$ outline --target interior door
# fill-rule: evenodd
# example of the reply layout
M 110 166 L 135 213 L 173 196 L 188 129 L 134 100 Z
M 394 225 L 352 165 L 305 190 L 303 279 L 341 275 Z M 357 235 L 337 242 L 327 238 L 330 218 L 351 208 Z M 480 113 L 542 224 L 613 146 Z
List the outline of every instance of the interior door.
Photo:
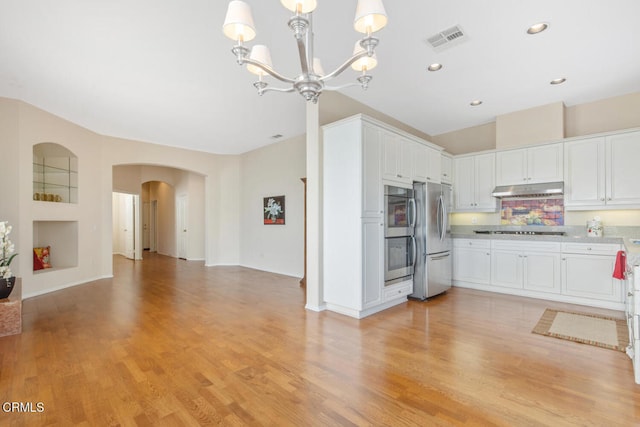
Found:
M 143 220 L 142 218 L 143 225 L 143 250 L 149 250 L 150 248 L 150 202 L 143 202 Z
M 135 259 L 135 236 L 134 199 L 133 195 L 123 195 L 122 198 L 123 202 L 122 217 L 122 223 L 121 221 L 124 243 L 124 253 L 127 258 L 131 259 Z
M 187 234 L 188 230 L 187 223 L 187 195 L 182 195 L 177 198 L 177 216 L 178 238 L 178 258 L 187 259 Z

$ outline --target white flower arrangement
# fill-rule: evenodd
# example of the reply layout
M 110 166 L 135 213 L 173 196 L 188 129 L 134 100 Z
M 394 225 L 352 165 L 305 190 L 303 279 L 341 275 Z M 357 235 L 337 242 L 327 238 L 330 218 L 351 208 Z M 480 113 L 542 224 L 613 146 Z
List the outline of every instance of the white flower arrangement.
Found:
M 12 274 L 10 268 L 10 264 L 17 254 L 14 253 L 15 249 L 14 245 L 11 241 L 8 236 L 13 228 L 5 221 L 0 221 L 0 278 L 5 279 L 12 277 Z

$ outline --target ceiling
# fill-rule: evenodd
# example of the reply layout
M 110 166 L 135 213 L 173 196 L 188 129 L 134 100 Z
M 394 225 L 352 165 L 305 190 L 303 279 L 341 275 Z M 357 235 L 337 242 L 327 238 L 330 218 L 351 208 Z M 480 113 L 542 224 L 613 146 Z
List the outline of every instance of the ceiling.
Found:
M 271 136 L 279 134 L 286 138 L 305 134 L 305 101 L 297 94 L 267 93 L 260 98 L 252 85 L 255 77 L 237 65 L 230 51 L 232 44 L 221 32 L 228 2 L 224 0 L 1 0 L 0 5 L 0 96 L 22 100 L 102 134 L 222 154 L 239 154 L 274 142 Z M 569 106 L 640 91 L 640 24 L 640 2 L 636 0 L 401 0 L 385 0 L 389 23 L 379 34 L 378 62 L 368 91 L 355 87 L 342 90 L 343 94 L 427 134 L 436 135 L 494 121 L 497 115 L 560 101 Z M 320 0 L 314 14 L 315 52 L 328 72 L 348 58 L 359 35 L 352 26 L 356 0 Z M 296 45 L 286 22 L 291 14 L 276 0 L 246 0 L 252 7 L 258 35 L 252 43 L 268 44 L 276 70 L 293 77 L 299 70 Z M 458 24 L 467 35 L 463 41 L 438 52 L 426 43 L 427 37 Z M 528 26 L 541 21 L 549 23 L 549 30 L 533 36 L 525 33 Z M 354 81 L 356 74 L 349 69 L 335 84 Z M 426 72 L 426 67 L 435 61 L 444 64 L 439 72 Z M 564 84 L 553 86 L 548 83 L 559 76 L 568 79 Z M 476 98 L 484 103 L 474 108 L 468 104 Z M 325 105 L 320 97 L 321 110 L 340 106 Z

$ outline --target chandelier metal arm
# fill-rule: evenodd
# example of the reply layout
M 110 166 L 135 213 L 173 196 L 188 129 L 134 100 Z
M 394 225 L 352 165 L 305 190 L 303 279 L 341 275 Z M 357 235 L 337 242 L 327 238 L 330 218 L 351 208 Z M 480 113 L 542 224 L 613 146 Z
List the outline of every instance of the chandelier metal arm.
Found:
M 259 61 L 254 60 L 248 57 L 243 59 L 243 63 L 247 63 L 258 67 L 270 75 L 279 80 L 283 82 L 292 84 L 296 82 L 296 80 L 284 76 L 271 68 L 267 65 Z
M 264 92 L 272 91 L 279 92 L 294 92 L 295 90 L 295 88 L 294 87 L 286 88 L 280 88 L 266 87 L 261 91 Z
M 347 69 L 352 64 L 359 59 L 369 55 L 368 54 L 367 51 L 363 51 L 354 55 L 346 61 L 334 71 L 320 78 L 320 81 L 326 81 L 334 78 Z
M 362 86 L 358 83 L 349 83 L 345 84 L 337 86 L 325 86 L 324 89 L 326 90 L 335 91 L 340 90 L 351 87 L 360 86 Z

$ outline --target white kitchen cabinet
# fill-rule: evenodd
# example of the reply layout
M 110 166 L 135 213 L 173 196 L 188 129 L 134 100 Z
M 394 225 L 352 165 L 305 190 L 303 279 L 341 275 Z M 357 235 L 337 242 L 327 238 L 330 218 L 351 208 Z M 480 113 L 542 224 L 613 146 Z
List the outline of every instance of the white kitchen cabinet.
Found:
M 624 283 L 612 278 L 617 252 L 622 246 L 615 243 L 586 243 L 582 238 L 580 242 L 566 241 L 550 241 L 530 240 L 526 238 L 508 239 L 477 239 L 455 238 L 453 242 L 454 265 L 453 276 L 455 286 L 536 298 L 617 310 L 624 310 Z
M 428 178 L 429 158 L 428 148 L 418 143 L 412 143 L 412 181 L 423 182 L 427 182 Z
M 496 154 L 496 185 L 505 185 L 526 184 L 563 181 L 563 162 L 564 152 L 562 143 L 556 143 L 537 146 L 521 149 L 498 151 Z
M 400 135 L 390 131 L 382 130 L 381 132 L 383 152 L 382 161 L 383 166 L 382 173 L 383 178 L 387 180 L 394 181 L 405 184 L 412 184 L 413 165 L 412 158 L 414 151 L 413 146 L 414 142 Z
M 497 200 L 491 194 L 495 186 L 495 153 L 486 153 L 477 155 L 463 156 L 454 157 L 454 207 L 456 212 L 493 212 L 497 211 Z
M 441 183 L 441 151 L 428 147 L 427 147 L 427 169 L 426 178 L 427 182 Z
M 590 299 L 620 303 L 624 303 L 623 290 L 623 284 L 618 280 L 612 277 L 615 265 L 617 251 L 621 249 L 618 244 L 562 243 L 562 292 L 567 295 Z
M 384 287 L 384 301 L 392 301 L 401 298 L 405 297 L 413 293 L 413 280 L 408 280 Z
M 416 142 L 413 142 L 413 156 L 412 154 L 413 168 L 412 181 L 423 182 L 428 182 L 441 183 L 441 168 L 440 151 Z
M 571 210 L 612 209 L 640 208 L 640 174 L 640 132 L 626 132 L 613 135 L 581 139 L 565 143 L 565 208 Z
M 382 153 L 381 130 L 369 124 L 363 124 L 363 142 L 361 146 L 362 152 L 362 187 L 361 191 L 362 197 L 362 217 L 368 217 L 379 218 L 384 213 L 384 197 L 382 183 L 382 174 L 381 165 Z
M 362 220 L 362 246 L 363 250 L 362 263 L 362 269 L 363 273 L 362 284 L 363 291 L 362 298 L 362 308 L 369 308 L 381 303 L 383 297 L 382 292 L 384 280 L 383 263 L 379 262 L 384 258 L 383 249 L 384 230 L 383 223 L 380 219 L 370 218 Z
M 452 184 L 453 180 L 453 158 L 449 155 L 441 152 L 441 182 L 443 183 Z
M 361 318 L 406 301 L 412 291 L 412 280 L 401 282 L 385 288 L 384 283 L 384 213 L 383 178 L 385 150 L 402 140 L 407 148 L 418 142 L 383 124 L 361 114 L 323 127 L 323 300 L 327 309 L 356 318 Z M 394 152 L 396 156 L 402 156 L 402 149 Z
M 491 285 L 519 289 L 556 293 L 560 293 L 561 289 L 561 248 L 560 243 L 552 242 L 527 242 L 507 240 L 492 241 L 491 260 Z
M 482 239 L 454 239 L 453 244 L 453 277 L 454 285 L 461 282 L 465 282 L 485 285 L 489 285 L 491 281 L 491 253 L 490 240 Z

